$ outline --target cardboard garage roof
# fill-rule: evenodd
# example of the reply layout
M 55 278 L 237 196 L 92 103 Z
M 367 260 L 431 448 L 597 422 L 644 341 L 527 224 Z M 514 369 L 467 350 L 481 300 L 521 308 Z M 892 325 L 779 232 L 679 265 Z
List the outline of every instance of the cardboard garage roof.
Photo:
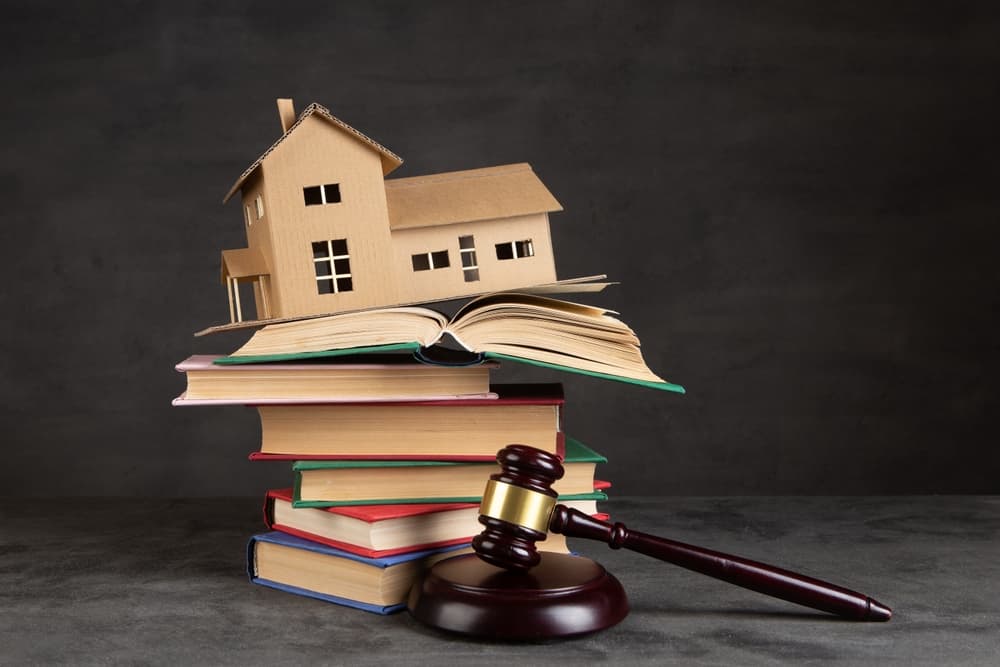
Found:
M 302 113 L 294 124 L 252 164 L 244 171 L 224 197 L 223 203 L 227 202 L 260 165 L 266 157 L 308 117 L 315 114 L 331 123 L 336 127 L 366 144 L 379 153 L 382 165 L 383 175 L 387 175 L 401 165 L 403 161 L 399 156 L 366 135 L 333 116 L 328 109 L 316 103 L 311 103 Z
M 526 162 L 493 167 L 406 178 L 385 180 L 385 187 L 391 230 L 399 230 L 510 217 L 563 210 L 561 206 Z

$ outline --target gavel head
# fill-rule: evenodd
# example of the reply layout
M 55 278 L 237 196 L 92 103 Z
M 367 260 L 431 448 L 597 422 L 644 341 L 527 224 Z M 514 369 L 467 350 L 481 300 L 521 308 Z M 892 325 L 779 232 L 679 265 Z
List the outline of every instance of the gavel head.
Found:
M 534 542 L 546 539 L 551 513 L 558 497 L 551 485 L 563 476 L 564 470 L 558 457 L 533 447 L 515 444 L 504 448 L 496 455 L 502 471 L 491 476 L 487 484 L 480 509 L 479 522 L 485 526 L 484 531 L 473 539 L 472 545 L 478 556 L 488 563 L 511 570 L 526 570 L 538 564 L 540 557 Z

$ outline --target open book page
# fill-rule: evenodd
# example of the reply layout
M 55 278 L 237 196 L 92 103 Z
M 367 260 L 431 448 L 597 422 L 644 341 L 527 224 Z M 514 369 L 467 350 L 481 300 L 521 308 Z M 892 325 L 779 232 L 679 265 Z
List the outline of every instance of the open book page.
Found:
M 401 307 L 357 312 L 269 325 L 257 331 L 246 344 L 233 353 L 233 357 L 273 355 L 292 352 L 299 353 L 317 352 L 326 350 L 378 346 L 400 343 L 416 343 L 427 347 L 438 340 L 447 322 L 447 317 L 431 309 L 412 307 Z
M 552 311 L 564 314 L 567 317 L 595 317 L 605 314 L 618 314 L 615 312 L 604 308 L 555 299 L 533 294 L 509 292 L 504 292 L 484 295 L 471 300 L 457 312 L 450 322 L 456 324 L 468 317 L 474 316 L 481 316 L 499 309 L 524 308 L 535 312 L 544 311 Z
M 599 373 L 622 376 L 649 382 L 666 382 L 648 368 L 641 355 L 638 338 L 628 326 L 610 315 L 611 311 L 596 307 L 523 294 L 505 294 L 476 299 L 460 311 L 446 330 L 457 341 L 468 349 L 480 352 L 491 352 Z
M 260 330 L 239 350 L 217 363 L 247 363 L 326 356 L 340 350 L 350 350 L 352 354 L 374 351 L 415 352 L 418 347 L 428 348 L 439 342 L 445 332 L 468 351 L 496 359 L 511 359 L 537 365 L 640 384 L 659 389 L 683 392 L 683 388 L 665 381 L 649 369 L 642 356 L 637 335 L 611 311 L 603 308 L 522 293 L 499 293 L 482 296 L 466 304 L 449 323 L 445 316 L 428 308 L 408 307 L 362 311 L 269 325 Z M 431 355 L 422 354 L 417 357 L 429 363 L 440 363 Z
M 522 290 L 527 293 L 542 295 L 556 295 L 576 293 L 597 293 L 602 291 L 609 286 L 619 284 L 616 282 L 605 281 L 601 282 L 595 282 L 584 279 L 577 279 L 576 281 L 570 280 L 562 282 L 536 286 Z

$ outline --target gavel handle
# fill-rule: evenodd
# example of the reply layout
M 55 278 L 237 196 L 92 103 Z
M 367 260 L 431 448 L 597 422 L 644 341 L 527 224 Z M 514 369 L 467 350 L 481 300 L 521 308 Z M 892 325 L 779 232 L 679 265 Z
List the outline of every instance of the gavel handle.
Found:
M 554 507 L 549 530 L 569 536 L 607 542 L 613 549 L 625 548 L 752 590 L 791 602 L 859 621 L 889 621 L 892 613 L 888 607 L 865 595 L 825 582 L 765 564 L 683 543 L 630 530 L 622 523 L 610 524 L 560 504 Z

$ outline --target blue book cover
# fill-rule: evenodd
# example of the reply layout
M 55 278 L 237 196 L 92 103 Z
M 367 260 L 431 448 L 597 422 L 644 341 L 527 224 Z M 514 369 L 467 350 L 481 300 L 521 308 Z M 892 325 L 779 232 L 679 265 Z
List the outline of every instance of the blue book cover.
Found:
M 324 555 L 332 559 L 345 559 L 359 562 L 374 568 L 385 569 L 412 561 L 467 548 L 468 543 L 377 558 L 370 558 L 276 531 L 251 536 L 247 546 L 247 574 L 252 583 L 303 596 L 313 598 L 378 614 L 389 614 L 405 609 L 405 602 L 386 605 L 378 605 L 308 589 L 285 582 L 275 581 L 258 576 L 256 557 L 256 545 L 260 542 L 270 543 L 291 548 L 304 550 Z

